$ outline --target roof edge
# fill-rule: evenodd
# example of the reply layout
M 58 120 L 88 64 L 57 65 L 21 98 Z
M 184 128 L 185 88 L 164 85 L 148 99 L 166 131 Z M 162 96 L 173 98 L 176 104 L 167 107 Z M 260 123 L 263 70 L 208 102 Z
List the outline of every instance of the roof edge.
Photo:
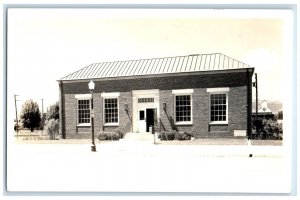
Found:
M 96 81 L 97 80 L 101 81 L 110 80 L 116 80 L 142 78 L 162 77 L 176 76 L 187 75 L 195 75 L 214 74 L 225 73 L 240 72 L 247 72 L 247 70 L 252 69 L 252 75 L 254 71 L 254 67 L 250 67 L 248 68 L 233 69 L 219 70 L 201 71 L 181 72 L 172 73 L 156 74 L 137 75 L 119 76 L 108 77 L 98 78 L 94 78 L 74 79 L 60 79 L 56 81 L 59 82 L 80 82 L 84 82 L 92 80 Z

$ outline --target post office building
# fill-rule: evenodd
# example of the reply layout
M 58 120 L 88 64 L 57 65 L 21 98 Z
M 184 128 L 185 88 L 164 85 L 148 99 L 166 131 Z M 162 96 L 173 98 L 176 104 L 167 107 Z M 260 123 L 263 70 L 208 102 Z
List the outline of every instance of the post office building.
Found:
M 142 133 L 149 132 L 151 126 L 159 124 L 159 130 L 193 130 L 196 138 L 207 137 L 235 137 L 240 136 L 244 137 L 251 133 L 252 91 L 252 76 L 255 69 L 242 62 L 220 53 L 211 54 L 196 54 L 184 56 L 105 62 L 91 64 L 58 80 L 60 91 L 60 129 L 62 138 L 90 138 L 91 128 L 91 116 L 94 116 L 94 127 L 95 133 L 102 131 L 111 131 L 118 128 L 129 133 Z M 89 89 L 88 84 L 91 80 L 96 84 L 92 94 Z M 93 113 L 90 111 L 93 105 Z

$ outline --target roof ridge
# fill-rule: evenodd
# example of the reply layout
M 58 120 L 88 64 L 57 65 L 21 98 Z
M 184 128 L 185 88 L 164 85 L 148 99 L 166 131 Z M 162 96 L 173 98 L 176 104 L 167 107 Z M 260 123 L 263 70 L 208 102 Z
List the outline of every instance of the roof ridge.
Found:
M 105 61 L 108 62 L 120 62 L 133 61 L 146 60 L 159 59 L 170 58 L 181 57 L 192 56 L 207 55 L 221 54 L 223 53 L 208 53 L 204 54 L 196 53 L 196 54 L 180 55 L 176 56 L 172 56 L 156 57 L 147 58 L 133 59 L 120 60 L 110 61 Z M 99 63 L 105 63 L 103 62 L 96 62 Z

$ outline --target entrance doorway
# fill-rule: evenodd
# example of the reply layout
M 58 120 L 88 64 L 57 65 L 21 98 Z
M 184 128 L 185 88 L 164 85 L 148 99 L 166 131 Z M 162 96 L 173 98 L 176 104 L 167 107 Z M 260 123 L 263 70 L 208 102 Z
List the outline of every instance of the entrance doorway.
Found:
M 143 133 L 150 132 L 150 126 L 156 125 L 155 124 L 157 120 L 160 116 L 159 109 L 159 90 L 157 89 L 153 89 L 151 90 L 133 90 L 132 93 L 132 120 L 133 132 L 138 133 Z
M 156 108 L 147 108 L 144 110 L 139 110 L 139 132 L 141 133 L 150 132 L 150 126 L 154 126 L 155 122 L 157 118 Z
M 146 132 L 147 132 L 151 131 L 149 129 L 151 125 L 153 128 L 154 124 L 154 109 L 146 109 Z

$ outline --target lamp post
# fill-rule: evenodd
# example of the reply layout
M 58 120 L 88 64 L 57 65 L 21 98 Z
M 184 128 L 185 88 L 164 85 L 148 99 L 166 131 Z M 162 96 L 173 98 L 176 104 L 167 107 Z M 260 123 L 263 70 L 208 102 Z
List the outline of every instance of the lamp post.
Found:
M 91 151 L 96 152 L 96 147 L 94 139 L 94 116 L 93 101 L 93 91 L 95 87 L 95 83 L 91 80 L 88 85 L 89 89 L 91 93 L 91 107 L 90 111 L 91 121 L 91 126 L 92 138 L 92 142 Z

